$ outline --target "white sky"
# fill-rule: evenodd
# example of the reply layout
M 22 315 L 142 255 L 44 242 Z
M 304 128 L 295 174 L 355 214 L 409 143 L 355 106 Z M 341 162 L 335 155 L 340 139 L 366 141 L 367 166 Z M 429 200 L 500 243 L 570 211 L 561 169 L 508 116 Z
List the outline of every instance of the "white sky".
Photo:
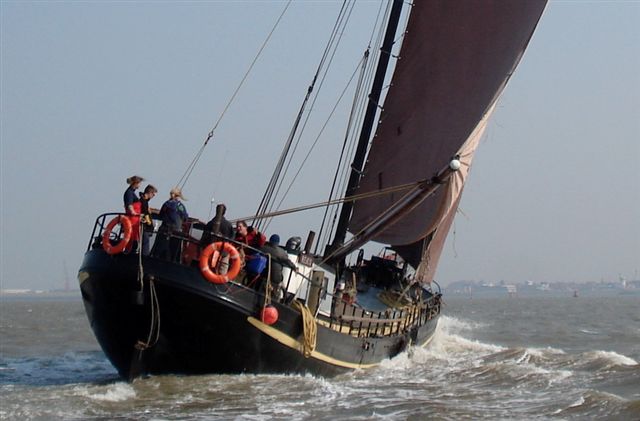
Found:
M 121 210 L 126 177 L 140 173 L 161 190 L 152 205 L 159 208 L 215 122 L 281 10 L 285 2 L 0 2 L 1 277 L 1 288 L 62 288 L 65 263 L 72 280 L 83 256 L 97 214 Z M 442 257 L 436 279 L 443 285 L 459 279 L 522 281 L 591 281 L 639 278 L 640 263 L 640 1 L 550 1 L 521 65 L 507 87 L 474 163 L 456 222 Z M 212 195 L 227 204 L 230 218 L 253 214 L 320 57 L 340 2 L 320 1 L 292 5 L 239 96 L 223 120 L 184 191 L 190 215 L 208 220 Z M 326 197 L 334 165 L 330 157 L 342 135 L 343 123 L 328 131 L 314 161 L 305 168 L 300 186 L 285 206 L 317 202 Z M 362 29 L 344 34 L 344 50 L 336 61 L 336 76 L 326 84 L 341 90 L 366 44 L 377 2 L 359 4 L 352 20 Z M 317 212 L 275 221 L 270 230 L 285 238 L 319 228 Z M 308 133 L 313 138 L 331 103 L 318 103 L 318 118 Z

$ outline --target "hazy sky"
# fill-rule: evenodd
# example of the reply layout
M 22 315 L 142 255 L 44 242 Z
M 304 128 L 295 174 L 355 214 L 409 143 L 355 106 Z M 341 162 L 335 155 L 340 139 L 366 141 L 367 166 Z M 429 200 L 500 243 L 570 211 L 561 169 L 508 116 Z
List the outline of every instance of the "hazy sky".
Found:
M 66 266 L 72 286 L 96 218 L 100 213 L 121 210 L 126 177 L 140 173 L 161 190 L 152 205 L 159 208 L 203 142 L 282 9 L 285 2 L 64 2 L 1 1 L 0 149 L 1 153 L 1 288 L 62 288 Z M 461 279 L 520 281 L 594 281 L 639 278 L 640 263 L 640 1 L 550 1 L 521 63 L 505 92 L 477 154 L 456 221 L 435 276 L 443 285 Z M 212 196 L 228 205 L 230 218 L 253 214 L 318 62 L 341 2 L 328 1 L 300 2 L 292 5 L 237 99 L 227 113 L 184 190 L 190 215 L 207 220 Z M 325 132 L 315 158 L 307 165 L 286 206 L 318 202 L 326 197 L 334 166 L 330 158 L 340 142 L 344 123 Z M 371 1 L 358 5 L 352 19 L 358 29 L 344 33 L 344 47 L 335 61 L 336 76 L 325 83 L 337 92 L 354 69 L 368 39 L 378 3 Z M 285 238 L 319 228 L 318 212 L 275 221 L 269 229 Z M 333 102 L 317 103 L 319 117 L 308 132 L 312 141 Z M 347 110 L 341 109 L 336 116 L 344 119 Z

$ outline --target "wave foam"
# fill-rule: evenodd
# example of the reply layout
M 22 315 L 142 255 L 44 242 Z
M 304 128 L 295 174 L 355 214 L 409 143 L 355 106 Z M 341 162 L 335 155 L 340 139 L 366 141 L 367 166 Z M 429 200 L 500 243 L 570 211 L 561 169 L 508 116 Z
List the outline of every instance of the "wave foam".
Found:
M 586 354 L 588 356 L 592 356 L 598 359 L 602 359 L 610 362 L 616 365 L 632 366 L 638 364 L 638 362 L 631 358 L 613 351 L 603 351 L 593 351 Z
M 505 348 L 501 346 L 468 339 L 458 334 L 462 330 L 471 329 L 474 324 L 452 317 L 442 316 L 439 321 L 433 340 L 426 348 L 431 358 L 435 358 L 448 360 L 452 358 L 464 358 L 470 353 L 480 356 L 492 353 L 503 351 Z
M 98 391 L 94 391 L 93 387 L 90 388 L 80 387 L 76 389 L 77 395 L 89 398 L 90 399 L 98 401 L 115 402 L 119 402 L 135 398 L 136 394 L 135 389 L 130 385 L 126 383 L 116 383 L 106 386 L 100 386 Z
M 432 365 L 436 363 L 442 366 L 456 367 L 465 362 L 479 361 L 482 357 L 503 351 L 505 348 L 500 346 L 466 338 L 456 333 L 461 331 L 474 328 L 474 324 L 450 316 L 441 316 L 432 341 L 426 347 L 413 347 L 391 359 L 382 361 L 379 367 L 385 370 L 404 370 L 419 365 Z

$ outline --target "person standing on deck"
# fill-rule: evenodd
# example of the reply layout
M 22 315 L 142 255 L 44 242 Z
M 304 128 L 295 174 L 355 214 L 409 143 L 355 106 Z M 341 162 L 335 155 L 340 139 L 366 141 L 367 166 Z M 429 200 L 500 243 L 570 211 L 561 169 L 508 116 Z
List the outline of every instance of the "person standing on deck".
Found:
M 271 255 L 270 274 L 270 279 L 273 289 L 274 296 L 280 298 L 278 295 L 282 287 L 283 277 L 283 267 L 286 266 L 290 268 L 294 271 L 297 271 L 297 266 L 290 260 L 286 251 L 279 246 L 280 238 L 278 234 L 272 234 L 268 242 L 261 247 L 261 252 Z M 263 273 L 265 279 L 268 274 Z M 268 265 L 265 271 L 266 273 L 268 270 Z
M 183 224 L 188 219 L 188 214 L 185 205 L 178 199 L 187 200 L 182 194 L 181 189 L 176 187 L 171 190 L 169 200 L 165 201 L 160 210 L 160 216 L 162 223 L 158 231 L 158 237 L 153 255 L 173 261 L 178 261 L 181 239 L 177 238 L 173 235 L 181 233 Z
M 219 204 L 216 208 L 216 214 L 205 226 L 200 243 L 202 247 L 205 247 L 214 241 L 214 235 L 218 235 L 230 239 L 234 239 L 234 232 L 233 225 L 225 218 L 226 208 L 226 204 Z M 220 220 L 219 226 L 215 227 L 216 220 Z
M 140 217 L 140 207 L 138 202 L 139 200 L 136 194 L 136 190 L 140 187 L 141 183 L 144 179 L 143 177 L 136 175 L 129 177 L 126 181 L 129 186 L 124 193 L 123 198 L 125 212 L 131 222 L 132 230 L 130 242 L 127 246 L 126 251 L 135 250 L 139 241 Z
M 133 204 L 138 201 L 138 198 L 135 191 L 139 188 L 144 178 L 140 176 L 135 175 L 130 177 L 125 180 L 129 186 L 124 193 L 123 197 L 125 213 L 128 215 L 139 215 L 139 212 L 134 211 Z
M 150 251 L 150 239 L 154 228 L 149 205 L 149 201 L 154 197 L 158 190 L 153 185 L 149 184 L 140 195 L 140 212 L 142 224 L 142 252 L 144 256 L 149 255 Z
M 245 221 L 238 221 L 236 224 L 236 241 L 247 245 L 256 249 L 258 249 L 263 246 L 266 242 L 266 237 L 261 233 L 252 227 L 249 227 Z M 252 249 L 246 253 L 251 254 L 255 253 Z
M 246 221 L 241 220 L 236 223 L 236 233 L 235 240 L 239 243 L 246 245 L 253 248 L 241 247 L 239 249 L 240 255 L 245 264 L 244 270 L 246 278 L 242 281 L 252 285 L 258 279 L 263 270 L 266 263 L 266 259 L 254 250 L 259 249 L 266 243 L 266 237 L 254 228 L 247 225 Z

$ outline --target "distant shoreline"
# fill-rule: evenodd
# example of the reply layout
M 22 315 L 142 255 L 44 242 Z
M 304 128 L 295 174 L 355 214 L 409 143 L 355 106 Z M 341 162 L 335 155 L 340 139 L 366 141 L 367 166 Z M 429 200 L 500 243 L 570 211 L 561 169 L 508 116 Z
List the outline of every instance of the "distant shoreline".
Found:
M 55 290 L 51 291 L 12 289 L 8 289 L 4 290 L 0 290 L 0 301 L 13 301 L 26 300 L 30 301 L 35 300 L 80 300 L 81 298 L 80 290 L 60 291 Z

